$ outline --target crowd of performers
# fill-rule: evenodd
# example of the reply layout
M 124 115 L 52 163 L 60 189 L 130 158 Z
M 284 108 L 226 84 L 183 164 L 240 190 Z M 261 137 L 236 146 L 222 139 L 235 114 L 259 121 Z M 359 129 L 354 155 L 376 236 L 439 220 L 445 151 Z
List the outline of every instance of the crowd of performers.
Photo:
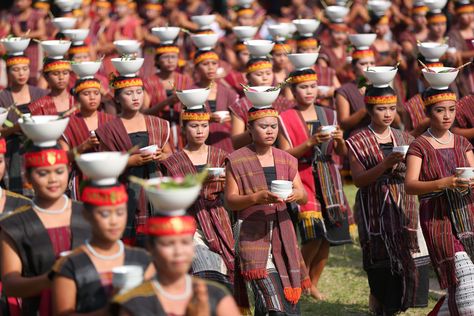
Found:
M 369 10 L 366 1 L 290 1 L 278 3 L 227 0 L 227 6 L 200 0 L 133 1 L 125 0 L 42 1 L 15 0 L 12 7 L 1 14 L 0 38 L 11 36 L 33 39 L 23 53 L 12 54 L 4 45 L 0 49 L 5 58 L 0 64 L 0 106 L 9 111 L 0 138 L 0 207 L 1 315 L 242 315 L 299 315 L 302 294 L 325 300 L 319 284 L 331 247 L 352 243 L 356 226 L 370 289 L 369 310 L 377 315 L 388 315 L 428 305 L 429 269 L 431 265 L 445 294 L 430 315 L 474 315 L 474 210 L 473 181 L 455 172 L 458 167 L 474 167 L 474 65 L 464 65 L 474 58 L 474 5 L 467 0 L 450 1 L 440 10 L 431 12 L 427 2 L 395 0 L 382 14 Z M 199 173 L 209 167 L 225 167 L 225 174 L 205 179 L 201 193 L 185 215 L 154 214 L 141 184 L 131 180 L 130 175 L 144 180 L 163 176 L 178 177 Z M 270 39 L 272 25 L 286 25 L 299 18 L 321 20 L 314 34 L 293 34 L 277 40 L 269 56 L 251 56 L 248 45 L 232 32 L 234 26 L 258 26 L 256 38 Z M 87 180 L 74 160 L 83 153 L 108 151 L 130 152 L 126 168 L 114 184 L 101 185 Z M 54 146 L 39 146 L 26 138 L 18 122 L 29 115 L 57 115 L 70 118 L 66 130 Z M 90 29 L 86 41 L 73 42 L 66 56 L 59 58 L 44 55 L 40 40 L 67 39 L 54 22 L 54 17 L 76 17 L 75 29 Z M 118 74 L 111 60 L 119 55 L 113 41 L 132 39 L 142 44 L 135 57 L 144 57 L 144 64 L 136 76 Z M 142 267 L 144 284 L 119 294 L 112 284 L 112 269 L 128 264 Z M 458 75 L 446 88 L 431 87 L 422 74 L 422 67 L 460 67 Z M 271 106 L 255 107 L 243 91 L 257 86 L 280 86 L 280 93 Z M 198 109 L 185 108 L 176 95 L 179 90 L 209 88 L 208 100 Z M 390 85 L 375 86 L 363 76 L 373 66 L 392 66 L 399 71 Z M 101 59 L 102 65 L 94 78 L 83 78 L 71 71 L 72 64 Z M 320 53 L 315 65 L 297 70 L 287 57 L 291 53 Z M 418 53 L 422 42 L 448 44 L 449 49 L 436 61 Z M 218 34 L 219 39 L 214 49 L 198 50 L 190 39 L 190 34 Z M 172 43 L 163 43 L 150 28 L 170 25 L 183 29 Z M 360 33 L 376 33 L 371 47 L 352 47 L 347 36 Z M 285 200 L 271 190 L 272 180 L 292 181 L 293 190 Z M 359 190 L 352 210 L 343 191 L 343 182 L 349 177 Z M 325 8 L 335 4 L 349 7 L 343 19 L 331 19 Z M 192 17 L 213 13 L 216 19 L 204 30 Z M 134 149 L 156 144 L 153 154 Z M 393 148 L 409 145 L 407 154 Z M 324 132 L 324 126 L 337 126 L 332 132 Z

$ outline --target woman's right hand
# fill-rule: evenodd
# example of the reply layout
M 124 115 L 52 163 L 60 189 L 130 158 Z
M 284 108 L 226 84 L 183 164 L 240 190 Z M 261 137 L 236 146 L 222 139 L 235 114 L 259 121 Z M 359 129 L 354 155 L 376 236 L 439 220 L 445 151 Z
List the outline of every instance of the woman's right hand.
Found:
M 328 142 L 332 137 L 331 133 L 325 133 L 318 130 L 318 132 L 317 132 L 310 137 L 309 141 L 310 147 L 315 146 L 325 142 Z
M 96 135 L 94 134 L 95 135 L 90 135 L 82 144 L 80 150 L 81 148 L 81 152 L 85 152 L 89 150 L 94 148 L 96 146 L 100 145 L 100 143 Z
M 138 154 L 135 154 L 129 157 L 129 166 L 133 167 L 142 166 L 148 163 L 153 161 L 154 156 L 152 154 L 146 153 L 142 153 Z
M 382 162 L 386 168 L 387 169 L 389 169 L 396 165 L 404 160 L 404 154 L 402 153 L 396 152 L 392 152 L 387 157 L 386 156 Z
M 283 200 L 277 195 L 267 190 L 263 190 L 256 193 L 254 193 L 255 203 L 255 204 L 262 205 L 276 203 L 283 202 Z

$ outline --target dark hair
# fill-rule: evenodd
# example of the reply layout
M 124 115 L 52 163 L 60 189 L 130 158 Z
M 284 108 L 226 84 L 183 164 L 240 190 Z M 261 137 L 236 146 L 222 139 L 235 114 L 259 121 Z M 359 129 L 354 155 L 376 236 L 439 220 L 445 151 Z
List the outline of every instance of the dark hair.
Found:
M 292 71 L 288 76 L 290 78 L 298 76 L 307 75 L 312 75 L 317 73 L 312 69 L 310 68 L 307 69 L 297 70 Z M 298 84 L 293 83 L 291 83 L 291 88 L 293 88 Z
M 380 16 L 376 15 L 372 12 L 370 12 L 370 16 L 369 25 L 372 27 L 376 26 L 384 16 L 385 15 Z
M 440 94 L 451 93 L 454 93 L 450 88 L 442 90 L 435 89 L 431 87 L 422 92 L 422 98 L 424 102 L 427 98 Z M 428 106 L 425 106 L 425 112 L 429 117 L 431 110 L 436 103 Z
M 394 89 L 390 87 L 391 86 L 381 88 L 371 85 L 366 88 L 365 97 L 369 97 L 374 96 L 372 97 L 391 96 L 396 96 L 396 93 Z M 369 112 L 372 112 L 374 105 L 372 104 L 367 104 L 366 102 L 366 107 Z

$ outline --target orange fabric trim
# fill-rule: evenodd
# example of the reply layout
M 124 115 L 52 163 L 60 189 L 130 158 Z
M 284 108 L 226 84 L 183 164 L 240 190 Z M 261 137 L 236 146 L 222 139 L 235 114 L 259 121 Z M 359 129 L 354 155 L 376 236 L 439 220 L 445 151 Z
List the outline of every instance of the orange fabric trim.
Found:
M 457 101 L 456 93 L 448 92 L 447 93 L 443 93 L 431 96 L 423 100 L 425 106 L 430 106 L 436 103 L 442 102 L 445 101 Z
M 272 50 L 272 52 L 277 52 L 282 51 L 286 53 L 286 52 L 290 53 L 291 51 L 291 46 L 285 43 L 279 43 L 275 44 Z
M 234 45 L 234 50 L 236 50 L 238 52 L 242 51 L 247 50 L 247 46 L 245 44 L 241 43 L 237 44 Z
M 63 150 L 57 149 L 47 149 L 37 152 L 29 152 L 25 153 L 24 157 L 25 161 L 25 167 L 28 168 L 47 167 L 62 164 L 68 164 L 67 152 Z
M 54 71 L 71 70 L 70 61 L 60 60 L 58 61 L 57 61 L 50 63 L 43 67 L 43 72 L 45 73 Z
M 39 9 L 49 10 L 50 8 L 50 4 L 46 2 L 39 1 L 34 4 L 34 8 Z
M 99 2 L 95 2 L 95 6 L 97 7 L 106 8 L 111 8 L 111 3 L 106 1 L 97 1 Z
M 273 68 L 272 65 L 270 61 L 260 61 L 253 64 L 247 68 L 247 72 L 250 73 L 260 70 L 267 69 L 271 69 Z
M 184 121 L 209 121 L 210 119 L 210 113 L 204 112 L 193 112 L 183 111 L 181 114 L 181 120 Z
M 291 304 L 296 305 L 298 302 L 301 296 L 302 290 L 301 288 L 292 288 L 286 287 L 288 288 L 284 288 L 284 293 L 285 297 Z
M 429 8 L 428 7 L 423 5 L 424 6 L 413 7 L 412 10 L 412 15 L 422 15 L 420 14 L 426 15 L 426 14 L 429 10 Z
M 318 45 L 318 41 L 314 38 L 306 38 L 308 39 L 303 39 L 297 40 L 297 47 L 304 48 L 308 48 L 317 47 Z
M 113 88 L 116 89 L 122 89 L 124 88 L 138 86 L 143 87 L 143 82 L 141 78 L 131 78 L 129 79 L 115 80 L 113 83 Z
M 446 23 L 447 21 L 447 20 L 446 16 L 442 14 L 437 14 L 439 15 L 435 15 L 427 19 L 429 24 Z
M 79 85 L 74 88 L 74 92 L 77 94 L 84 90 L 93 88 L 98 89 L 100 90 L 101 86 L 100 82 L 99 82 L 95 80 L 88 80 L 81 82 Z
M 456 14 L 461 14 L 474 13 L 474 5 L 462 5 L 456 9 Z
M 85 53 L 89 53 L 90 51 L 89 47 L 84 45 L 84 46 L 71 47 L 68 51 L 68 54 L 72 55 L 76 54 Z
M 16 65 L 23 64 L 29 65 L 30 64 L 30 60 L 28 57 L 24 56 L 8 56 L 6 60 L 6 66 L 8 67 Z
M 6 147 L 6 142 L 5 138 L 1 138 L 0 141 L 0 154 L 5 154 L 7 150 Z
M 128 201 L 128 195 L 126 191 L 125 186 L 121 184 L 120 186 L 108 187 L 98 187 L 86 186 L 83 190 L 81 197 L 81 201 L 85 203 L 91 204 L 97 206 L 108 206 L 124 204 Z
M 389 20 L 387 16 L 383 16 L 378 22 L 377 24 L 380 25 L 387 25 L 389 24 Z
M 294 84 L 298 84 L 304 82 L 313 81 L 317 81 L 318 79 L 317 74 L 307 74 L 303 75 L 300 75 L 292 77 L 291 78 L 291 83 Z
M 397 96 L 365 96 L 364 100 L 366 104 L 374 105 L 389 104 L 396 104 L 397 102 Z
M 352 56 L 353 59 L 360 59 L 372 57 L 375 57 L 375 55 L 373 51 L 369 49 L 370 50 L 357 50 L 353 51 Z
M 268 117 L 278 117 L 279 115 L 278 111 L 274 109 L 270 108 L 268 109 L 261 109 L 253 112 L 249 112 L 248 115 L 248 122 L 254 121 L 261 118 Z
M 160 4 L 154 3 L 148 3 L 144 5 L 144 8 L 147 10 L 161 11 L 162 10 L 162 6 Z
M 196 58 L 194 60 L 194 64 L 196 65 L 205 60 L 209 59 L 218 61 L 219 59 L 219 57 L 215 52 L 211 51 L 210 52 L 204 53 L 200 55 Z
M 250 15 L 254 15 L 255 13 L 255 11 L 254 10 L 250 8 L 245 8 L 247 9 L 238 10 L 237 12 L 237 16 Z
M 175 46 L 166 46 L 162 47 L 157 47 L 155 51 L 157 55 L 162 54 L 168 53 L 172 53 L 179 54 L 179 47 Z

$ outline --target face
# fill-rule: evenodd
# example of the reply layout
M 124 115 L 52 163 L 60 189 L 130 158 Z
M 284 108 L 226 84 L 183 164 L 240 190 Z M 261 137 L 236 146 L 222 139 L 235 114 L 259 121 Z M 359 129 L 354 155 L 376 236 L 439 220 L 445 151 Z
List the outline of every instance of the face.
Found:
M 153 20 L 160 16 L 160 12 L 156 10 L 147 9 L 146 11 L 145 9 L 145 16 L 148 21 Z
M 197 65 L 197 69 L 199 73 L 202 77 L 206 78 L 209 80 L 215 80 L 216 78 L 217 71 L 218 67 L 218 61 L 209 59 L 208 59 L 201 62 Z
M 339 46 L 341 46 L 345 44 L 347 40 L 347 33 L 343 32 L 336 31 L 332 31 L 331 33 L 333 42 Z
M 387 126 L 387 127 L 391 125 L 395 117 L 397 108 L 396 104 L 385 104 L 381 105 L 374 105 L 371 111 L 369 111 L 369 115 L 371 116 L 372 124 L 378 126 Z
M 374 28 L 374 32 L 376 33 L 378 37 L 382 37 L 386 35 L 389 30 L 389 26 L 386 24 L 377 24 Z
M 425 15 L 413 15 L 412 19 L 413 19 L 414 24 L 418 26 L 426 26 L 427 24 L 427 20 Z
M 293 87 L 292 86 L 292 91 L 297 103 L 301 105 L 313 105 L 317 97 L 317 82 L 315 81 L 309 81 L 307 82 L 300 83 Z
M 249 73 L 247 78 L 251 86 L 268 86 L 272 85 L 274 77 L 273 70 L 271 69 L 264 69 L 260 70 Z
M 53 89 L 62 90 L 66 89 L 68 85 L 70 76 L 70 72 L 67 70 L 64 70 L 60 71 L 56 71 L 48 72 L 46 78 L 50 87 Z
M 169 275 L 183 275 L 188 273 L 194 256 L 194 250 L 193 235 L 189 234 L 188 235 L 174 236 L 164 236 L 155 238 L 154 244 L 150 250 L 158 273 L 165 273 Z
M 250 54 L 248 50 L 243 50 L 239 52 L 238 51 L 237 56 L 238 60 L 241 65 L 246 65 L 250 58 Z
M 101 95 L 99 89 L 91 88 L 90 89 L 86 89 L 80 92 L 78 96 L 78 99 L 82 109 L 83 108 L 84 108 L 89 111 L 96 111 L 100 105 L 101 99 Z
M 435 37 L 439 38 L 443 37 L 446 31 L 446 23 L 435 23 L 433 24 L 429 24 L 429 28 L 431 32 Z
M 98 17 L 102 19 L 103 19 L 109 16 L 110 14 L 110 8 L 102 7 L 97 7 L 96 12 Z
M 36 196 L 48 200 L 56 200 L 60 198 L 64 193 L 67 187 L 68 183 L 68 176 L 69 178 L 68 168 L 66 164 L 57 165 L 46 167 L 33 168 L 30 173 L 28 177 L 29 182 L 32 184 Z
M 117 5 L 115 8 L 115 10 L 118 16 L 120 17 L 124 17 L 128 14 L 129 10 L 127 5 Z
M 19 10 L 22 11 L 30 7 L 32 3 L 32 1 L 30 0 L 16 0 L 14 3 L 15 7 Z
M 129 88 L 124 88 L 120 93 L 118 97 L 118 102 L 123 106 L 121 107 L 125 110 L 132 111 L 139 111 L 143 104 L 144 96 L 144 92 L 143 87 L 127 87 Z
M 288 58 L 286 53 L 278 51 L 272 54 L 273 58 L 273 63 L 277 68 L 281 69 L 285 68 L 288 63 Z
M 82 53 L 74 54 L 72 58 L 72 61 L 79 63 L 80 62 L 90 61 L 91 59 L 89 53 L 85 52 L 86 53 Z
M 371 67 L 375 66 L 375 61 L 374 57 L 366 57 L 368 58 L 364 58 L 357 60 L 354 66 L 354 70 L 357 76 L 363 76 L 364 72 L 367 68 L 367 67 Z
M 245 14 L 245 15 L 238 16 L 237 20 L 237 24 L 240 26 L 254 26 L 255 21 L 254 20 L 254 16 L 249 14 Z
M 207 139 L 209 135 L 209 122 L 207 121 L 190 121 L 188 122 L 187 122 L 184 128 L 185 133 L 188 143 L 201 145 L 204 144 Z
M 298 47 L 298 53 L 316 53 L 317 51 L 317 47 L 314 47 L 310 46 L 308 47 Z
M 453 101 L 445 101 L 434 104 L 431 108 L 430 111 L 430 124 L 432 128 L 440 130 L 448 130 L 452 125 L 454 121 L 456 113 L 456 103 Z
M 127 204 L 123 202 L 123 204 L 111 206 L 96 206 L 89 210 L 85 210 L 84 213 L 86 219 L 91 225 L 93 235 L 103 240 L 106 240 L 111 242 L 119 240 L 124 232 L 127 220 Z
M 9 72 L 8 72 L 10 76 L 9 80 L 13 83 L 17 85 L 25 85 L 27 82 L 29 78 L 30 73 L 30 69 L 28 65 L 24 64 L 18 64 L 20 65 L 15 65 L 8 68 Z
M 167 54 L 162 54 L 158 59 L 157 66 L 160 70 L 164 71 L 171 72 L 175 71 L 178 66 L 178 54 L 172 53 L 165 53 Z
M 470 13 L 466 13 L 458 15 L 459 20 L 460 24 L 465 25 L 469 25 L 473 23 L 474 19 L 474 14 Z
M 6 165 L 5 164 L 5 158 L 4 154 L 0 154 L 0 180 L 3 179 L 3 178 L 5 174 Z
M 275 117 L 266 117 L 259 119 L 249 123 L 248 128 L 251 134 L 253 142 L 259 145 L 272 146 L 276 140 L 278 133 L 278 119 Z

